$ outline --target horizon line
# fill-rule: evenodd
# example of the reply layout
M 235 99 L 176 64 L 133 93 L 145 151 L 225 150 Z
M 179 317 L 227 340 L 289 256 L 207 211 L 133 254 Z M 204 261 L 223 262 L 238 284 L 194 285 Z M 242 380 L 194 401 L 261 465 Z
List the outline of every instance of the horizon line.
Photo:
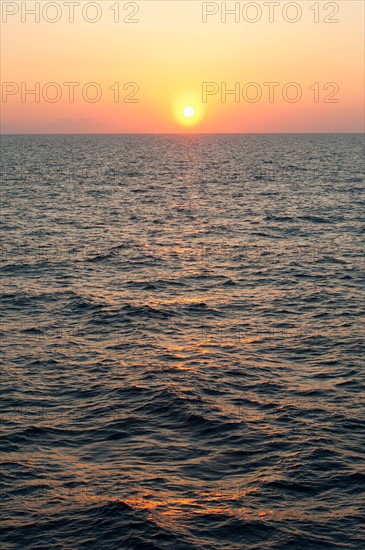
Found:
M 144 135 L 177 135 L 182 136 L 187 135 L 191 136 L 198 135 L 206 135 L 204 136 L 213 135 L 364 135 L 365 138 L 365 130 L 363 131 L 353 131 L 325 132 L 247 132 L 79 132 L 58 132 L 54 133 L 50 132 L 30 132 L 0 132 L 0 136 L 14 136 L 18 135 L 20 136 L 43 135 L 45 136 L 50 135 L 54 136 L 58 135 L 63 136 L 67 135 L 88 136 L 95 136 L 100 135 L 109 136 L 113 135 L 117 136 Z

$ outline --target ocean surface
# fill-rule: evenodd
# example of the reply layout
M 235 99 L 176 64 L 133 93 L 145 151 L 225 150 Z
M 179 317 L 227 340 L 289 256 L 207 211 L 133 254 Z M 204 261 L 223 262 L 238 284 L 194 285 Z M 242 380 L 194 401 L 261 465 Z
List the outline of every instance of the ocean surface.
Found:
M 364 327 L 364 234 L 363 137 L 359 135 L 200 135 L 10 136 L 2 136 L 2 231 L 1 386 L 2 512 L 1 549 L 51 550 L 198 549 L 251 550 L 361 549 L 364 475 L 363 465 Z

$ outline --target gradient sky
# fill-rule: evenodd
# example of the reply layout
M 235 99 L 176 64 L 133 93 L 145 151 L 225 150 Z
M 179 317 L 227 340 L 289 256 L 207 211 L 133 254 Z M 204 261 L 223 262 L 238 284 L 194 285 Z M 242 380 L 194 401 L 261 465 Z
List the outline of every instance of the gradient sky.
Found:
M 75 6 L 75 22 L 70 24 L 68 8 L 63 1 L 58 1 L 60 21 L 52 24 L 41 15 L 39 24 L 29 15 L 21 22 L 22 4 L 31 8 L 36 2 L 6 2 L 2 0 L 1 76 L 3 92 L 19 86 L 19 92 L 1 98 L 2 129 L 3 133 L 115 133 L 164 132 L 361 132 L 364 128 L 364 3 L 360 0 L 318 1 L 320 22 L 315 23 L 314 1 L 297 1 L 303 12 L 298 23 L 287 23 L 282 14 L 282 7 L 290 3 L 285 1 L 275 8 L 275 22 L 269 23 L 269 8 L 263 5 L 261 19 L 255 23 L 246 22 L 241 14 L 238 24 L 231 15 L 222 23 L 222 2 L 214 2 L 218 13 L 202 23 L 202 3 L 198 0 L 162 1 L 149 0 L 137 1 L 140 10 L 134 17 L 139 23 L 114 23 L 112 7 L 117 1 L 99 0 L 101 19 L 93 24 L 83 20 L 81 9 L 88 1 L 78 0 L 80 6 Z M 114 93 L 109 87 L 119 82 L 121 100 L 134 88 L 122 89 L 127 82 L 138 83 L 137 103 L 114 102 Z M 97 103 L 88 103 L 82 96 L 82 90 L 88 82 L 96 82 L 102 91 L 102 98 Z M 296 104 L 283 100 L 283 87 L 290 82 L 296 82 L 302 90 L 302 97 Z M 42 96 L 45 85 L 54 81 L 60 86 L 62 98 L 54 103 L 46 102 Z M 256 90 L 243 88 L 250 82 L 254 82 L 263 95 L 255 104 L 245 101 L 242 93 L 252 94 Z M 24 88 L 34 89 L 36 81 L 40 83 L 41 94 L 39 104 L 32 95 L 21 98 L 21 82 Z M 232 94 L 222 103 L 222 82 L 230 89 L 237 83 L 240 91 L 239 103 Z M 181 111 L 187 104 L 195 107 L 194 125 L 186 126 Z M 202 103 L 202 82 L 213 82 L 216 93 Z M 323 88 L 330 81 L 338 86 L 337 103 L 324 103 L 324 99 L 335 87 Z M 338 13 L 332 16 L 339 23 L 324 23 L 323 19 L 332 15 L 333 6 L 324 11 L 324 4 L 339 5 Z M 69 89 L 64 82 L 79 82 L 73 104 L 69 100 Z M 119 1 L 121 20 L 133 10 L 133 5 L 124 9 L 126 2 Z M 269 102 L 269 89 L 263 82 L 276 82 L 274 101 Z M 20 10 L 5 21 L 5 9 L 11 10 L 13 5 Z M 309 87 L 318 82 L 319 102 L 314 101 L 315 91 Z M 49 8 L 48 18 L 56 16 L 55 8 Z M 294 17 L 294 8 L 288 8 L 288 17 Z M 48 88 L 49 98 L 55 93 L 55 88 Z M 228 8 L 232 8 L 236 2 L 226 2 Z M 295 90 L 291 88 L 287 92 L 291 98 Z M 254 18 L 253 8 L 247 16 Z M 248 2 L 239 2 L 241 9 Z M 90 8 L 90 17 L 97 13 Z

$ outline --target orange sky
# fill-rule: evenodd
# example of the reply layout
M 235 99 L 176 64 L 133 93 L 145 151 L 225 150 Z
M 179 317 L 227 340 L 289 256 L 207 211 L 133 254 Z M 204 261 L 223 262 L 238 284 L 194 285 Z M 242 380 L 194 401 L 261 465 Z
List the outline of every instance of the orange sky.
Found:
M 74 0 L 74 23 L 69 22 L 71 6 L 65 1 L 39 1 L 39 22 L 25 9 L 35 9 L 35 1 L 2 1 L 1 96 L 2 131 L 6 133 L 68 133 L 197 132 L 361 132 L 364 128 L 363 102 L 364 98 L 364 3 L 358 0 L 278 2 L 259 0 L 255 2 L 225 2 L 228 10 L 238 5 L 239 11 L 224 18 L 224 2 L 202 2 L 198 0 L 162 1 L 148 0 L 133 2 Z M 192 106 L 194 114 L 190 119 L 182 115 L 185 106 Z M 117 5 L 120 22 L 115 22 Z M 235 92 L 225 96 L 224 88 Z M 37 95 L 25 93 L 37 88 Z M 210 91 L 203 102 L 203 90 Z M 339 22 L 325 23 L 325 18 Z M 94 103 L 95 94 L 102 94 Z M 94 24 L 88 21 L 99 18 Z M 129 18 L 136 22 L 122 21 Z

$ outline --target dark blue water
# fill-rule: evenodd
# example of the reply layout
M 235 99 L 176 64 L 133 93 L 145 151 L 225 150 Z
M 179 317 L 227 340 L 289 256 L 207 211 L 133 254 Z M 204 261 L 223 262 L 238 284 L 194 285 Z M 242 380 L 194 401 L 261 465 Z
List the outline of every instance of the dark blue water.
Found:
M 2 162 L 2 422 L 1 445 L 3 453 L 1 549 L 258 549 L 361 549 L 361 504 L 364 479 L 361 414 L 364 382 L 363 238 L 364 234 L 363 139 L 360 135 L 303 135 L 117 136 L 2 136 Z

